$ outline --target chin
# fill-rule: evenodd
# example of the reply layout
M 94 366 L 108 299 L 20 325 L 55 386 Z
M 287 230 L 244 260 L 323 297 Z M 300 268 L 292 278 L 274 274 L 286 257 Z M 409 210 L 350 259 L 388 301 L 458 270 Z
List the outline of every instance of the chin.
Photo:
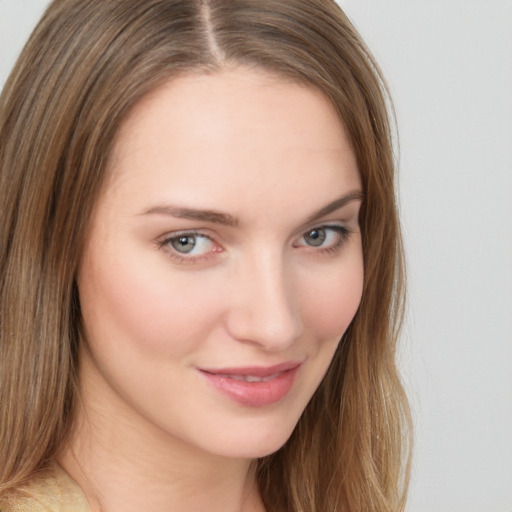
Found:
M 231 458 L 250 459 L 256 459 L 264 457 L 276 452 L 286 443 L 292 434 L 297 422 L 290 424 L 290 421 L 284 422 L 278 422 L 269 420 L 265 422 L 258 421 L 251 425 L 239 425 L 224 432 L 217 436 L 212 436 L 210 447 L 203 445 L 205 449 L 218 455 Z

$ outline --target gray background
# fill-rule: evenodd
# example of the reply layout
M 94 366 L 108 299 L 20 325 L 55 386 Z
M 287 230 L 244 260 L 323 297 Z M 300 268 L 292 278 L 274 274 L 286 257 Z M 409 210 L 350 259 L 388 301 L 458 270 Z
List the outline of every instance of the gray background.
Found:
M 412 403 L 416 428 L 416 442 L 409 512 L 512 512 L 512 31 L 512 0 L 339 0 L 367 41 L 388 79 L 395 101 L 400 137 L 399 153 L 402 215 L 409 266 L 409 308 L 401 355 L 403 373 Z M 6 77 L 30 31 L 42 12 L 47 0 L 0 0 L 0 86 Z

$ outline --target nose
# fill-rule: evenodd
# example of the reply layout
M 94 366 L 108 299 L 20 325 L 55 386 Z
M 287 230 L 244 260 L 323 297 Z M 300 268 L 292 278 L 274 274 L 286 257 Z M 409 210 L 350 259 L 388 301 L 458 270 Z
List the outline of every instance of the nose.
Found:
M 257 345 L 266 350 L 272 352 L 282 351 L 289 347 L 296 339 L 300 337 L 304 330 L 294 290 L 294 282 L 291 271 L 287 270 L 282 258 L 276 258 L 269 254 L 254 258 L 239 269 L 233 280 L 233 287 L 231 295 L 231 306 L 227 315 L 227 328 L 231 336 L 238 341 Z

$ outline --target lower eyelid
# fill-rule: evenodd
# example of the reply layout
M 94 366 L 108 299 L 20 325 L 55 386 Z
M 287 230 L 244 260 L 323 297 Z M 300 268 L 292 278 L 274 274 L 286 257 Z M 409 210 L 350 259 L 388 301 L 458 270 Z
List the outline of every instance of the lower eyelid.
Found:
M 161 249 L 166 250 L 170 257 L 182 264 L 193 264 L 209 258 L 215 254 L 223 251 L 220 245 L 211 237 L 204 233 L 184 231 L 168 235 L 161 239 L 156 241 L 157 246 Z M 321 229 L 334 232 L 337 239 L 328 246 L 313 246 L 306 244 L 297 245 L 296 247 L 305 247 L 310 249 L 316 253 L 331 253 L 335 252 L 345 244 L 351 233 L 347 227 L 339 225 L 322 225 L 313 227 L 304 233 L 301 237 L 310 232 L 316 229 Z M 187 236 L 206 239 L 212 244 L 213 248 L 203 253 L 197 254 L 181 253 L 172 247 L 171 242 L 178 238 Z
M 215 249 L 196 255 L 187 253 L 181 253 L 172 246 L 172 242 L 182 237 L 192 237 L 196 239 L 202 239 L 210 243 L 214 246 L 218 245 L 213 238 L 204 233 L 181 231 L 183 232 L 178 232 L 167 235 L 156 242 L 159 248 L 165 249 L 169 252 L 171 256 L 176 255 L 181 260 L 191 260 L 203 257 L 207 257 L 210 253 L 216 252 Z

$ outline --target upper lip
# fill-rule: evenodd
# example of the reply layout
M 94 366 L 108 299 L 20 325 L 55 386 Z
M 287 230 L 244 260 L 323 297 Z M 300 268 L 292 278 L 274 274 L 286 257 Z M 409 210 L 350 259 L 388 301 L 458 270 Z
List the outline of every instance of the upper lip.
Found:
M 282 363 L 270 366 L 249 366 L 237 367 L 215 368 L 207 368 L 203 367 L 197 368 L 201 371 L 212 374 L 229 376 L 230 375 L 238 375 L 253 376 L 263 378 L 290 370 L 294 369 L 301 365 L 302 361 L 288 361 Z

